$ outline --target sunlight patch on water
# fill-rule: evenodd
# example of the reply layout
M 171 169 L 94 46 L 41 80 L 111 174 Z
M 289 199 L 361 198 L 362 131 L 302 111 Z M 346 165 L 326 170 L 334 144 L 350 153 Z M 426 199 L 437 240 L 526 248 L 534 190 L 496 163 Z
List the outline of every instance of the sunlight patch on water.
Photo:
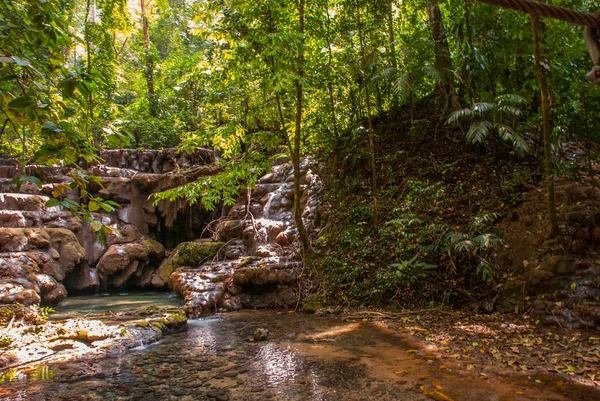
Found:
M 267 343 L 261 347 L 257 355 L 258 362 L 256 363 L 260 365 L 260 371 L 266 375 L 268 381 L 272 384 L 279 384 L 288 381 L 294 381 L 296 377 L 299 366 L 297 355 L 289 349 L 283 349 L 272 343 Z

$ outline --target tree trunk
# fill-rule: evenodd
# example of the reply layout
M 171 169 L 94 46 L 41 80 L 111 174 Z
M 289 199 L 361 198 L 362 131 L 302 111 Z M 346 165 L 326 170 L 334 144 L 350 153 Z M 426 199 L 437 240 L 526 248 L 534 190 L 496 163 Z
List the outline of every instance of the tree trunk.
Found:
M 450 106 L 453 110 L 457 110 L 461 108 L 459 100 L 456 91 L 452 72 L 454 69 L 452 63 L 449 46 L 447 41 L 446 34 L 437 0 L 427 0 L 427 6 L 434 42 L 435 62 L 435 66 L 442 76 L 442 82 L 438 88 L 442 100 L 441 104 L 445 104 L 444 98 L 448 98 Z
M 388 0 L 388 8 L 387 23 L 389 42 L 389 47 L 391 62 L 391 64 L 394 70 L 394 73 L 397 73 L 398 66 L 396 57 L 395 36 L 393 26 L 393 0 Z
M 538 34 L 539 32 L 539 17 L 532 16 L 532 26 L 535 68 L 538 82 L 541 94 L 541 104 L 543 120 L 544 163 L 546 180 L 547 199 L 550 221 L 550 238 L 556 237 L 558 233 L 558 227 L 554 189 L 554 181 L 551 150 L 551 122 L 549 96 L 541 66 L 541 59 Z
M 300 154 L 301 132 L 303 100 L 303 91 L 302 80 L 304 76 L 304 12 L 305 0 L 300 0 L 299 5 L 299 34 L 301 37 L 300 45 L 298 50 L 297 69 L 297 78 L 295 79 L 296 95 L 296 115 L 294 139 L 294 143 L 292 157 L 292 162 L 294 170 L 294 218 L 297 228 L 304 253 L 310 249 L 310 239 L 302 219 L 301 195 L 300 182 Z
M 360 6 L 358 4 L 356 8 L 357 16 L 357 24 L 362 68 L 363 72 L 363 84 L 368 124 L 368 135 L 370 155 L 371 175 L 371 189 L 373 218 L 374 222 L 377 222 L 377 186 L 376 161 L 375 154 L 374 133 L 371 112 L 371 104 L 368 81 L 369 81 L 366 59 L 362 25 L 360 10 Z
M 335 105 L 335 100 L 332 79 L 334 69 L 333 66 L 333 53 L 330 34 L 330 30 L 331 20 L 329 14 L 329 5 L 330 4 L 326 3 L 325 8 L 325 12 L 327 16 L 326 29 L 326 38 L 328 46 L 328 81 L 327 85 L 329 97 L 330 106 L 331 110 L 330 111 L 334 132 L 336 139 L 339 135 L 339 132 L 337 119 Z
M 92 65 L 92 39 L 91 26 L 96 23 L 95 3 L 94 5 L 91 0 L 87 0 L 86 5 L 86 11 L 84 33 L 84 37 L 87 62 L 86 71 L 89 77 L 91 77 Z M 93 90 L 88 90 L 88 117 L 91 140 L 94 147 L 99 148 L 99 137 L 94 115 L 94 103 Z
M 149 110 L 150 116 L 157 117 L 157 106 L 156 95 L 154 85 L 154 74 L 153 76 L 154 63 L 150 51 L 150 42 L 148 30 L 148 22 L 146 6 L 146 0 L 140 0 L 141 11 L 142 15 L 142 25 L 144 41 L 144 48 L 146 67 L 145 76 L 147 84 L 148 96 Z

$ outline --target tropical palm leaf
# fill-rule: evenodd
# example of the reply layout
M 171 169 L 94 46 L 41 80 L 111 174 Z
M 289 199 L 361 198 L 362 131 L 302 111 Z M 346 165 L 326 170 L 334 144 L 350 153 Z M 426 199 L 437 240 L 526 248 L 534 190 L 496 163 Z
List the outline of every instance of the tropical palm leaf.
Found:
M 434 81 L 439 83 L 443 81 L 443 77 L 439 70 L 438 71 L 435 67 L 429 66 L 422 66 L 421 69 L 423 76 L 433 79 Z
M 480 114 L 484 113 L 491 110 L 495 107 L 494 104 L 490 103 L 480 102 L 482 103 L 475 103 L 473 106 L 473 111 Z
M 515 130 L 511 127 L 503 124 L 498 126 L 498 134 L 502 140 L 510 142 L 515 150 L 520 153 L 524 153 L 529 151 L 529 145 L 523 136 L 522 136 Z
M 452 123 L 471 118 L 474 114 L 473 110 L 469 108 L 465 108 L 465 109 L 455 111 L 450 113 L 447 119 L 446 123 L 450 124 Z
M 482 143 L 489 134 L 493 128 L 493 124 L 489 121 L 485 120 L 481 120 L 473 123 L 470 127 L 467 133 L 466 138 L 468 142 L 473 144 L 476 143 Z
M 497 110 L 509 117 L 518 117 L 522 115 L 522 110 L 517 107 L 508 105 L 499 105 L 498 107 L 497 105 Z
M 414 90 L 414 80 L 410 73 L 400 73 L 394 83 L 393 88 L 395 95 L 402 99 L 406 98 L 410 92 Z
M 513 94 L 507 94 L 505 95 L 501 95 L 496 98 L 495 101 L 499 106 L 508 105 L 518 106 L 519 105 L 525 105 L 529 102 L 525 98 L 519 95 Z

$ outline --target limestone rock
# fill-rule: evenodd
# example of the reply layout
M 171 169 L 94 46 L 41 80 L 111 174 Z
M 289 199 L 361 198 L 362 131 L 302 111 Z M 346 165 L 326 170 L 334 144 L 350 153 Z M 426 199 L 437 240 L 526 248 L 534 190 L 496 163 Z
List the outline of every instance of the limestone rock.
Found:
M 184 266 L 191 267 L 195 267 L 207 259 L 214 257 L 224 244 L 221 242 L 207 242 L 193 241 L 179 244 L 175 250 L 171 254 L 159 267 L 159 275 L 163 282 L 170 283 L 170 275 L 179 268 Z
M 53 305 L 57 304 L 65 298 L 67 294 L 67 292 L 65 288 L 62 284 L 57 282 L 53 277 L 45 274 L 36 274 L 36 280 L 41 292 L 41 298 L 42 302 L 48 305 Z
M 72 292 L 87 292 L 91 291 L 94 292 L 100 287 L 100 281 L 96 269 L 90 268 L 87 262 L 80 264 L 66 279 L 64 283 L 67 289 Z
M 120 286 L 136 271 L 139 266 L 141 260 L 144 265 L 148 263 L 148 250 L 144 245 L 136 243 L 129 243 L 125 244 L 112 245 L 102 257 L 98 263 L 97 268 L 98 276 L 100 280 L 104 285 L 108 284 L 109 279 L 119 273 L 115 286 Z

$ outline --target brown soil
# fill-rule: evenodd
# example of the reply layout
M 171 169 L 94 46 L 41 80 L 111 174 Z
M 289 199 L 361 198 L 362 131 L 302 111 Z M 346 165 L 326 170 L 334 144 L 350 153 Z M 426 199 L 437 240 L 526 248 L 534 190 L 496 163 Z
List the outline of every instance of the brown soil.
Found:
M 417 347 L 424 351 L 440 365 L 477 375 L 485 381 L 491 374 L 508 376 L 518 374 L 535 375 L 546 387 L 555 385 L 565 378 L 596 390 L 600 389 L 600 337 L 596 331 L 573 330 L 537 325 L 528 318 L 512 314 L 471 315 L 463 312 L 449 312 L 433 310 L 402 313 L 356 312 L 347 314 L 345 319 L 354 320 L 365 318 L 377 322 L 383 327 L 413 338 Z

